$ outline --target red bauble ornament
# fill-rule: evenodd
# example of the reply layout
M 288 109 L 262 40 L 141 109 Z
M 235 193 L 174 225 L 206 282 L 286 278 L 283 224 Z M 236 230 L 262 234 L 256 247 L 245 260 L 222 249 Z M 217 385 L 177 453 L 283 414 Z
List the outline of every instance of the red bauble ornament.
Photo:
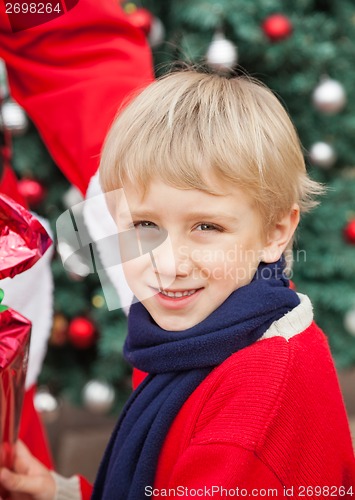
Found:
M 345 227 L 344 230 L 344 236 L 347 242 L 351 244 L 355 245 L 355 219 L 351 219 Z
M 153 22 L 153 15 L 146 9 L 142 8 L 138 8 L 131 13 L 130 13 L 128 17 L 131 23 L 132 24 L 136 27 L 140 29 L 144 32 L 146 36 L 148 36 L 151 30 Z
M 290 21 L 287 17 L 282 14 L 274 14 L 265 19 L 262 25 L 262 28 L 265 34 L 273 41 L 278 41 L 287 38 L 291 35 L 293 29 L 292 25 Z
M 18 189 L 20 193 L 26 201 L 30 207 L 35 207 L 39 205 L 43 200 L 45 196 L 46 192 L 45 188 L 41 183 L 36 180 L 32 179 L 23 178 L 18 181 Z
M 72 344 L 77 348 L 84 349 L 92 346 L 95 340 L 95 327 L 91 321 L 84 317 L 77 317 L 72 320 L 69 325 L 68 332 L 68 336 Z

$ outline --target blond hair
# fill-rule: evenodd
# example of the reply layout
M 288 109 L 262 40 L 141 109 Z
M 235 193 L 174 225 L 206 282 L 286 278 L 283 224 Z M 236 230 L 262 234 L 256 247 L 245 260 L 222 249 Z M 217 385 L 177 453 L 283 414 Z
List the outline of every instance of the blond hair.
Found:
M 104 144 L 100 168 L 100 180 L 103 190 L 107 192 L 123 187 L 126 180 L 145 189 L 153 178 L 158 178 L 168 184 L 181 189 L 197 189 L 218 195 L 217 185 L 211 185 L 211 177 L 235 184 L 250 194 L 266 226 L 269 227 L 291 208 L 294 203 L 298 203 L 302 212 L 307 211 L 316 204 L 313 197 L 322 192 L 322 187 L 308 177 L 298 135 L 287 113 L 279 101 L 269 89 L 256 80 L 246 76 L 228 77 L 188 70 L 168 74 L 149 85 L 117 116 Z

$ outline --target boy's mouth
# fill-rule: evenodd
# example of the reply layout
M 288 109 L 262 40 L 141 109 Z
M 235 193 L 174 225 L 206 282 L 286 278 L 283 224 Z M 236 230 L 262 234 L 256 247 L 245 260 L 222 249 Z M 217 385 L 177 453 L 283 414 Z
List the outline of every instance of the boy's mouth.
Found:
M 197 289 L 194 289 L 190 290 L 185 290 L 183 291 L 179 290 L 175 291 L 165 290 L 160 290 L 160 293 L 166 296 L 173 298 L 180 298 L 184 296 L 187 296 L 192 295 L 195 293 Z
M 159 289 L 153 288 L 156 292 L 156 296 L 161 298 L 161 300 L 165 301 L 180 302 L 184 302 L 196 295 L 204 288 L 202 287 L 198 288 L 190 289 L 177 289 L 173 290 L 165 289 Z

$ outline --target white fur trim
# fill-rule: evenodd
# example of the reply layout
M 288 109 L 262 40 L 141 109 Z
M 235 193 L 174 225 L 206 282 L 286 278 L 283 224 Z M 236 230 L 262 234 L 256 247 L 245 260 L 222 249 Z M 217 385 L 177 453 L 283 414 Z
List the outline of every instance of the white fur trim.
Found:
M 99 182 L 99 176 L 97 172 L 91 179 L 89 185 L 86 195 L 86 199 L 83 212 L 85 224 L 91 237 L 91 241 L 95 241 L 105 271 L 102 271 L 99 276 L 109 311 L 115 309 L 122 307 L 124 311 L 127 315 L 133 300 L 133 294 L 126 281 L 122 267 L 120 264 L 112 266 L 112 249 L 103 243 L 107 237 L 117 233 L 117 228 L 107 207 L 104 195 Z M 117 301 L 107 285 L 106 273 L 110 281 L 111 285 L 118 296 L 119 300 Z M 118 246 L 115 251 L 119 251 Z
M 300 333 L 310 326 L 313 320 L 313 308 L 310 299 L 305 294 L 298 294 L 301 303 L 281 318 L 273 323 L 269 328 L 262 336 L 259 341 L 277 336 L 281 336 L 287 340 Z
M 56 485 L 56 492 L 55 496 L 52 500 L 81 500 L 82 497 L 80 489 L 80 484 L 78 476 L 73 476 L 69 478 L 66 478 L 60 475 L 53 471 L 50 472 L 55 481 Z

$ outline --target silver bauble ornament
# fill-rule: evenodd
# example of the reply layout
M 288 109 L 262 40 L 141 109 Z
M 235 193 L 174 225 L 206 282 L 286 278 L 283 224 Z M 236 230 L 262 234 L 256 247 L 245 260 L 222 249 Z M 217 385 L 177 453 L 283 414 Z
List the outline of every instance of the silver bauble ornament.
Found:
M 318 142 L 313 144 L 309 151 L 309 155 L 310 159 L 313 164 L 322 168 L 327 169 L 331 168 L 334 164 L 336 160 L 336 155 L 334 149 L 328 143 L 322 142 Z
M 206 55 L 206 61 L 208 65 L 213 69 L 217 71 L 222 71 L 226 72 L 230 71 L 235 67 L 237 63 L 238 55 L 237 47 L 230 41 L 226 39 L 223 33 L 217 32 L 214 36 L 212 41 L 208 48 Z
M 19 135 L 23 134 L 27 131 L 28 125 L 28 120 L 25 112 L 21 106 L 20 107 L 18 103 L 11 99 L 7 99 L 9 100 L 4 101 L 1 107 L 0 120 L 0 129 L 9 131 L 12 135 Z
M 161 20 L 158 18 L 154 16 L 152 22 L 151 28 L 148 35 L 148 41 L 150 45 L 151 48 L 154 48 L 158 46 L 164 41 L 165 37 L 165 28 Z
M 91 380 L 84 386 L 83 391 L 83 398 L 84 404 L 87 409 L 93 413 L 98 414 L 103 414 L 107 413 L 111 409 L 114 402 L 115 396 L 115 392 L 113 387 L 109 384 L 105 382 L 98 380 Z
M 321 82 L 315 89 L 312 96 L 313 103 L 316 109 L 324 113 L 329 114 L 334 114 L 340 112 L 344 107 L 346 103 L 346 96 L 344 88 L 338 81 L 331 79 L 326 79 Z
M 355 307 L 352 309 L 351 309 L 345 314 L 344 319 L 344 327 L 345 329 L 350 335 L 355 336 Z
M 53 422 L 58 418 L 59 414 L 59 408 L 60 406 L 58 400 L 51 394 L 47 388 L 43 387 L 38 389 L 34 397 L 34 404 L 35 408 L 41 415 L 41 416 L 45 422 Z

